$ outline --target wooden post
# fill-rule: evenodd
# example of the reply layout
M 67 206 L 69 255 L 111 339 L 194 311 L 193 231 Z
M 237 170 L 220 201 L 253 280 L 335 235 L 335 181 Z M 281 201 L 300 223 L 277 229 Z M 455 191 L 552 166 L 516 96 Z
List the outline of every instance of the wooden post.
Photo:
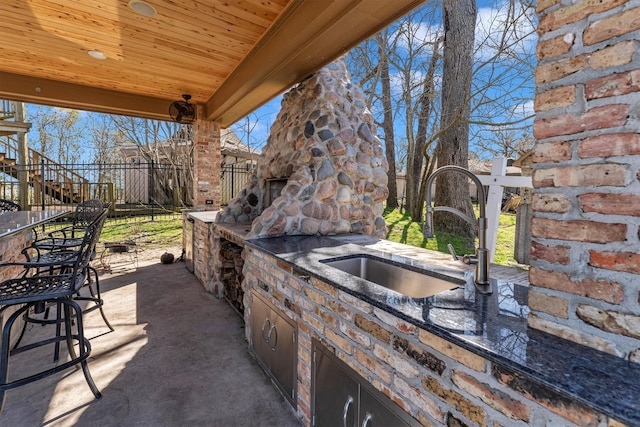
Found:
M 29 171 L 27 135 L 26 131 L 17 132 L 18 150 L 18 168 L 17 175 L 19 188 L 18 189 L 18 198 L 20 206 L 24 210 L 30 210 L 29 197 Z M 19 102 L 14 102 L 15 118 L 16 122 L 26 123 L 26 114 L 23 103 Z
M 501 210 L 503 187 L 532 187 L 532 177 L 505 176 L 506 172 L 507 158 L 494 158 L 492 166 L 492 174 L 488 176 L 486 175 L 477 176 L 484 186 L 489 186 L 489 194 L 487 204 L 487 219 L 488 223 L 487 236 L 487 246 L 490 252 L 490 262 L 494 262 L 495 248 Z
M 488 231 L 487 232 L 487 245 L 490 250 L 490 262 L 494 262 L 495 249 L 501 209 L 503 190 L 502 185 L 495 185 L 489 185 L 487 204 Z M 492 163 L 491 177 L 496 177 L 498 176 L 503 177 L 506 175 L 507 159 L 503 157 L 499 158 L 495 158 Z

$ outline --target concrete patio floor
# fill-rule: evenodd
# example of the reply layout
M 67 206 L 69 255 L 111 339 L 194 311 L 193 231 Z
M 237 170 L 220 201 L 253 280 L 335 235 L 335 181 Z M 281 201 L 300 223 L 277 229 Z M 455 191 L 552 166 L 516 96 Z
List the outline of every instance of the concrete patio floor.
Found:
M 88 367 L 103 396 L 101 400 L 95 400 L 85 381 L 81 370 L 71 369 L 30 384 L 8 391 L 0 420 L 0 426 L 199 426 L 266 426 L 283 427 L 300 425 L 294 411 L 276 389 L 248 352 L 242 320 L 226 302 L 206 293 L 195 277 L 187 271 L 183 262 L 164 265 L 155 258 L 114 272 L 101 274 L 101 284 L 106 314 L 116 331 L 110 333 L 97 310 L 85 315 L 85 332 L 93 347 Z M 16 356 L 10 361 L 10 377 L 23 373 L 28 365 L 42 367 L 52 361 L 52 347 L 48 346 Z M 27 340 L 51 331 L 53 326 L 30 325 L 26 335 Z

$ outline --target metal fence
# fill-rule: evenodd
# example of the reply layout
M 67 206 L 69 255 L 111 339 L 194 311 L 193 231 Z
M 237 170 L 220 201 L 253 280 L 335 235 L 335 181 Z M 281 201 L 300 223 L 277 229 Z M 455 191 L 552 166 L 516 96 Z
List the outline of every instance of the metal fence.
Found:
M 221 203 L 223 206 L 228 204 L 231 199 L 237 195 L 244 189 L 253 169 L 254 165 L 248 162 L 244 162 L 242 163 L 230 164 L 222 166 L 221 179 Z
M 140 215 L 178 214 L 181 209 L 191 207 L 193 187 L 189 169 L 151 162 L 130 161 L 126 162 L 103 164 L 63 164 L 41 163 L 35 166 L 27 165 L 0 163 L 0 198 L 21 202 L 22 208 L 32 210 L 64 208 L 73 207 L 86 199 L 97 198 L 112 206 L 111 217 L 129 217 Z M 249 163 L 236 163 L 223 166 L 221 172 L 221 204 L 224 206 L 244 188 L 252 172 L 253 165 Z M 25 194 L 21 198 L 21 190 Z M 27 203 L 22 202 L 26 197 Z
M 182 208 L 190 207 L 192 188 L 191 179 L 186 170 L 171 165 L 133 161 L 111 164 L 50 164 L 24 165 L 3 163 L 0 167 L 0 198 L 19 201 L 23 208 L 34 210 L 45 209 L 68 208 L 88 199 L 97 198 L 111 205 L 111 216 L 124 217 L 143 215 L 178 214 Z

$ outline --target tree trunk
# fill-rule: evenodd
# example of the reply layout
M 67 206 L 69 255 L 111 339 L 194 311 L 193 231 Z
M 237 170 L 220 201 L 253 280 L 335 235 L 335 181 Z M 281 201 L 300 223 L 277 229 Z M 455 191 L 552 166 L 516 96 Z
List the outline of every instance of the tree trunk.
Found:
M 418 119 L 418 127 L 416 137 L 414 162 L 413 167 L 413 187 L 410 191 L 416 194 L 415 200 L 411 212 L 412 219 L 417 222 L 421 222 L 424 205 L 424 190 L 421 177 L 423 168 L 429 164 L 429 158 L 426 153 L 427 147 L 426 146 L 428 121 L 431 114 L 431 107 L 435 91 L 435 85 L 434 80 L 436 67 L 440 57 L 440 40 L 437 40 L 434 45 L 432 56 L 429 65 L 423 84 L 423 92 L 420 99 L 420 109 Z
M 443 0 L 443 12 L 445 33 L 442 96 L 442 110 L 441 127 L 444 131 L 440 137 L 436 152 L 438 167 L 454 164 L 468 169 L 468 145 L 470 106 L 470 96 L 473 60 L 474 37 L 477 9 L 476 0 Z M 435 204 L 453 207 L 468 215 L 473 216 L 473 212 L 470 195 L 468 178 L 461 174 L 453 173 L 446 173 L 437 178 L 436 185 Z M 474 238 L 476 226 L 470 225 L 460 218 L 449 213 L 439 212 L 434 216 L 434 225 L 436 230 L 449 232 L 464 237 Z
M 394 209 L 398 207 L 397 180 L 395 161 L 395 147 L 393 121 L 391 98 L 391 90 L 386 39 L 378 32 L 376 39 L 378 44 L 380 73 L 382 92 L 382 103 L 384 112 L 383 123 L 386 156 L 389 167 L 387 174 L 388 178 L 388 187 L 389 193 L 386 204 L 387 208 Z

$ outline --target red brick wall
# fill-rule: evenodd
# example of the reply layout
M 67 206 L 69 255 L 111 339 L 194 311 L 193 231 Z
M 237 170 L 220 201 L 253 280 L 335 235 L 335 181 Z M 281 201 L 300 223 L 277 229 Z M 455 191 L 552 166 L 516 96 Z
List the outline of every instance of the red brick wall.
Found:
M 194 171 L 194 193 L 193 208 L 198 211 L 211 210 L 216 210 L 220 209 L 221 197 L 221 153 L 220 130 L 219 124 L 199 118 L 196 122 L 195 126 Z
M 532 242 L 529 298 L 532 311 L 529 320 L 530 326 L 636 361 L 640 361 L 640 138 L 638 131 L 640 124 L 640 59 L 637 55 L 640 24 L 640 7 L 631 8 L 626 0 L 563 2 L 559 0 L 538 0 L 539 24 L 538 65 L 535 76 L 537 87 L 534 133 L 537 143 L 534 152 Z
M 304 426 L 310 426 L 312 413 L 312 338 L 318 339 L 338 357 L 404 410 L 426 426 L 446 425 L 503 426 L 541 425 L 584 426 L 606 425 L 613 427 L 621 424 L 576 401 L 566 398 L 553 389 L 504 366 L 490 361 L 353 296 L 315 278 L 308 280 L 292 267 L 256 249 L 248 248 L 245 252 L 244 275 L 246 339 L 251 342 L 251 299 L 257 294 L 272 303 L 279 311 L 297 324 L 297 413 Z

